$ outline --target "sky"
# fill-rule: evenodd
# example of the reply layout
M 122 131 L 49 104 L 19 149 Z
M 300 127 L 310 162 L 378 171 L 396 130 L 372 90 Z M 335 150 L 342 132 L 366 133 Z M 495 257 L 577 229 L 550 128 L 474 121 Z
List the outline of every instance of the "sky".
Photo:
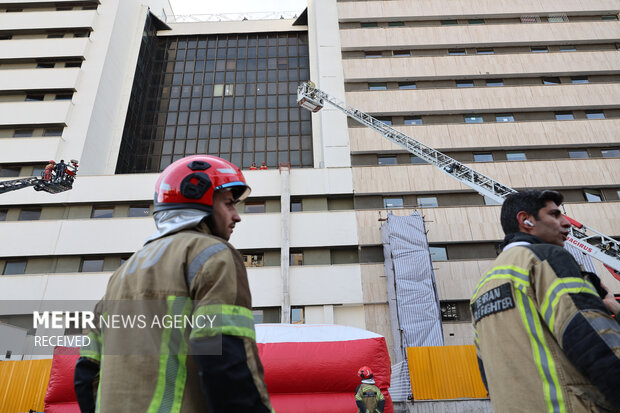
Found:
M 202 14 L 242 13 L 277 11 L 303 11 L 307 4 L 307 0 L 169 0 L 175 15 Z

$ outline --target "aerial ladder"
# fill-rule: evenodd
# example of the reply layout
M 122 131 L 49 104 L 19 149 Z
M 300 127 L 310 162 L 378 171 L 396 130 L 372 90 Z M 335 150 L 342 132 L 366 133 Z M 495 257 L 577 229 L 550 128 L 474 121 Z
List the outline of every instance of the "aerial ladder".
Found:
M 0 181 L 0 194 L 32 186 L 35 191 L 43 191 L 54 194 L 66 191 L 71 190 L 77 176 L 78 164 L 78 160 L 71 160 L 69 164 L 60 163 L 56 164 L 55 171 L 51 170 L 43 172 L 40 177 L 35 176 L 27 177 L 11 180 Z
M 499 182 L 428 146 L 393 128 L 370 115 L 348 105 L 342 101 L 317 88 L 311 81 L 299 85 L 297 93 L 297 105 L 316 113 L 323 108 L 326 102 L 330 104 L 358 122 L 377 131 L 387 139 L 427 162 L 482 195 L 502 204 L 507 196 L 517 191 Z M 570 250 L 575 249 L 600 261 L 620 282 L 620 242 L 569 217 L 566 217 L 572 225 L 567 240 Z

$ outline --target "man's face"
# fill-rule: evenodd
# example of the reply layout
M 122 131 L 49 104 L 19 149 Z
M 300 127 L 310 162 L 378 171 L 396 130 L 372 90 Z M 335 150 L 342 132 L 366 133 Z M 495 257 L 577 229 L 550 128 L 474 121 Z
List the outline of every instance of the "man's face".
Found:
M 565 218 L 557 204 L 552 201 L 547 201 L 545 207 L 540 209 L 538 213 L 538 219 L 533 218 L 529 219 L 536 225 L 531 228 L 530 233 L 548 243 L 564 247 L 564 242 L 571 226 L 570 222 Z
M 215 191 L 213 199 L 213 224 L 212 226 L 213 234 L 226 240 L 229 240 L 236 223 L 242 221 L 235 207 L 236 202 L 231 191 Z

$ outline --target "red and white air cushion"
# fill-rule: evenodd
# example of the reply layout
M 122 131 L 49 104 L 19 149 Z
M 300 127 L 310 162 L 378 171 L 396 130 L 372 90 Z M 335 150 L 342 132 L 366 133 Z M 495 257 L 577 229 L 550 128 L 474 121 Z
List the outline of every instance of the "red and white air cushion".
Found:
M 347 413 L 356 412 L 355 391 L 360 382 L 357 372 L 359 368 L 365 365 L 373 370 L 375 382 L 386 398 L 385 413 L 393 412 L 393 406 L 388 391 L 390 384 L 390 361 L 385 340 L 383 336 L 358 328 L 335 325 L 313 325 L 257 324 L 256 331 L 259 354 L 265 370 L 265 378 L 273 406 L 277 413 L 304 413 L 314 412 Z

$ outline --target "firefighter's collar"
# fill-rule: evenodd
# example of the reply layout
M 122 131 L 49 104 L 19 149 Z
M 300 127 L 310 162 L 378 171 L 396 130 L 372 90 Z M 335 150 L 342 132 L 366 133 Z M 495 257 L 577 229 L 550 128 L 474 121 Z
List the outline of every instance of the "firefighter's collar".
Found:
M 166 210 L 154 213 L 154 219 L 157 231 L 146 240 L 145 245 L 153 241 L 163 237 L 180 231 L 186 229 L 194 228 L 200 225 L 203 220 L 210 215 L 209 213 L 201 210 L 191 209 L 178 209 L 174 210 Z

